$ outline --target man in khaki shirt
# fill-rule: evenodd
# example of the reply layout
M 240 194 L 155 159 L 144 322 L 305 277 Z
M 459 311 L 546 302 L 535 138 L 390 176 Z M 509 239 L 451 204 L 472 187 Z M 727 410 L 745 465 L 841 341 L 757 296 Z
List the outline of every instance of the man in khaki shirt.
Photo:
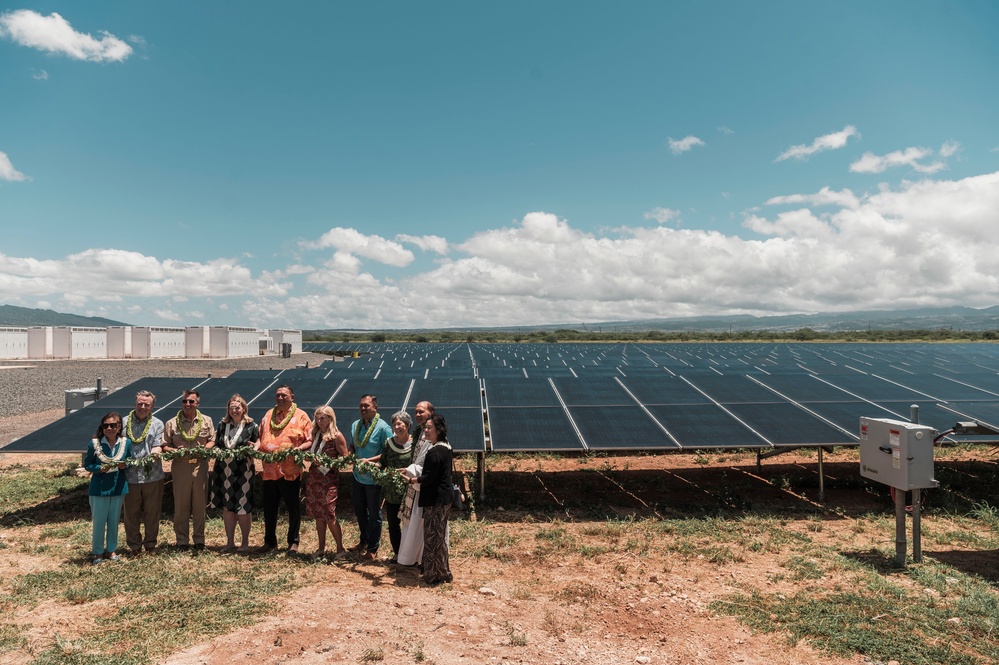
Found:
M 186 549 L 191 546 L 190 521 L 193 521 L 193 544 L 195 550 L 204 550 L 209 464 L 207 458 L 175 458 L 171 464 L 174 500 L 174 528 L 177 548 Z M 184 448 L 198 448 L 211 449 L 215 442 L 215 429 L 211 418 L 199 412 L 200 396 L 196 390 L 185 390 L 182 399 L 182 408 L 175 417 L 165 422 L 162 451 L 171 452 Z

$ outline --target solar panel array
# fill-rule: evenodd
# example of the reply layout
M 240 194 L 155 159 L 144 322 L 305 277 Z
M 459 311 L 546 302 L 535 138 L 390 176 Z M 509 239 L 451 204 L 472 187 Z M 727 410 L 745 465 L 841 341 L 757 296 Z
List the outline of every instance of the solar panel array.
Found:
M 273 403 L 274 388 L 282 384 L 292 385 L 298 405 L 310 412 L 323 403 L 332 405 L 343 428 L 357 418 L 357 404 L 362 393 L 376 394 L 383 418 L 428 399 L 448 420 L 450 441 L 462 452 L 678 450 L 717 448 L 772 449 L 801 446 L 857 445 L 860 416 L 910 420 L 910 406 L 919 405 L 919 421 L 943 432 L 960 420 L 974 420 L 999 428 L 999 346 L 987 344 L 452 344 L 304 344 L 304 350 L 357 354 L 312 368 L 277 371 L 241 371 L 220 379 L 145 379 L 8 446 L 5 450 L 82 450 L 105 410 L 130 410 L 136 390 L 149 389 L 159 396 L 157 416 L 165 419 L 176 414 L 182 389 L 195 386 L 202 394 L 202 410 L 218 421 L 230 396 L 237 391 L 250 402 L 250 414 L 258 420 Z

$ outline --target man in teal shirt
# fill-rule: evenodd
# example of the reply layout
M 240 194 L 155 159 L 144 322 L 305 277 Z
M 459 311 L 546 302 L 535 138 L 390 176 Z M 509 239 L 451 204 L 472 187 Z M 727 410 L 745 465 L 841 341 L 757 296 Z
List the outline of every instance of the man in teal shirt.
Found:
M 376 557 L 381 536 L 382 526 L 381 510 L 382 494 L 381 488 L 370 475 L 361 473 L 355 468 L 353 472 L 352 485 L 352 498 L 360 536 L 359 543 L 351 549 L 355 551 L 361 551 L 363 560 L 372 560 Z M 386 441 L 394 435 L 390 424 L 381 419 L 377 411 L 377 397 L 367 393 L 360 398 L 359 409 L 361 418 L 353 423 L 347 437 L 349 452 L 356 454 L 359 460 L 377 464 Z

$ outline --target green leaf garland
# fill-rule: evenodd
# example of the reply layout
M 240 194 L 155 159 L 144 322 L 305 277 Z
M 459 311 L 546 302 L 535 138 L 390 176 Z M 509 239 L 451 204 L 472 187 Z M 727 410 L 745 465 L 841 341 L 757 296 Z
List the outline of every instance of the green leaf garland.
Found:
M 394 488 L 400 492 L 404 491 L 407 485 L 405 479 L 394 469 L 383 469 L 376 464 L 363 461 L 354 454 L 336 458 L 320 453 L 295 449 L 282 450 L 271 453 L 254 450 L 250 445 L 233 449 L 216 448 L 206 449 L 201 447 L 191 448 L 182 448 L 137 460 L 130 458 L 123 461 L 129 466 L 149 465 L 156 456 L 163 461 L 201 459 L 213 459 L 217 461 L 228 462 L 240 459 L 256 459 L 266 463 L 280 463 L 290 458 L 299 466 L 303 466 L 307 463 L 316 464 L 339 471 L 351 465 L 360 473 L 370 475 L 375 483 L 384 487 Z

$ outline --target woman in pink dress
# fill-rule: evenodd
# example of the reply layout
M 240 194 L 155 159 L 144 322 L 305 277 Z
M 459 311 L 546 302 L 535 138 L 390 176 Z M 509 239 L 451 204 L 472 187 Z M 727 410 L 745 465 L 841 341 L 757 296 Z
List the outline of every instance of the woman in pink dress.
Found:
M 313 557 L 320 558 L 325 557 L 326 535 L 327 527 L 333 536 L 336 546 L 335 561 L 347 557 L 342 541 L 342 530 L 336 515 L 336 508 L 338 497 L 339 473 L 338 469 L 330 469 L 317 463 L 312 463 L 306 477 L 306 514 L 315 520 L 319 547 Z M 332 458 L 338 458 L 347 455 L 346 439 L 337 427 L 335 413 L 331 407 L 324 405 L 315 410 L 311 452 L 325 455 Z

